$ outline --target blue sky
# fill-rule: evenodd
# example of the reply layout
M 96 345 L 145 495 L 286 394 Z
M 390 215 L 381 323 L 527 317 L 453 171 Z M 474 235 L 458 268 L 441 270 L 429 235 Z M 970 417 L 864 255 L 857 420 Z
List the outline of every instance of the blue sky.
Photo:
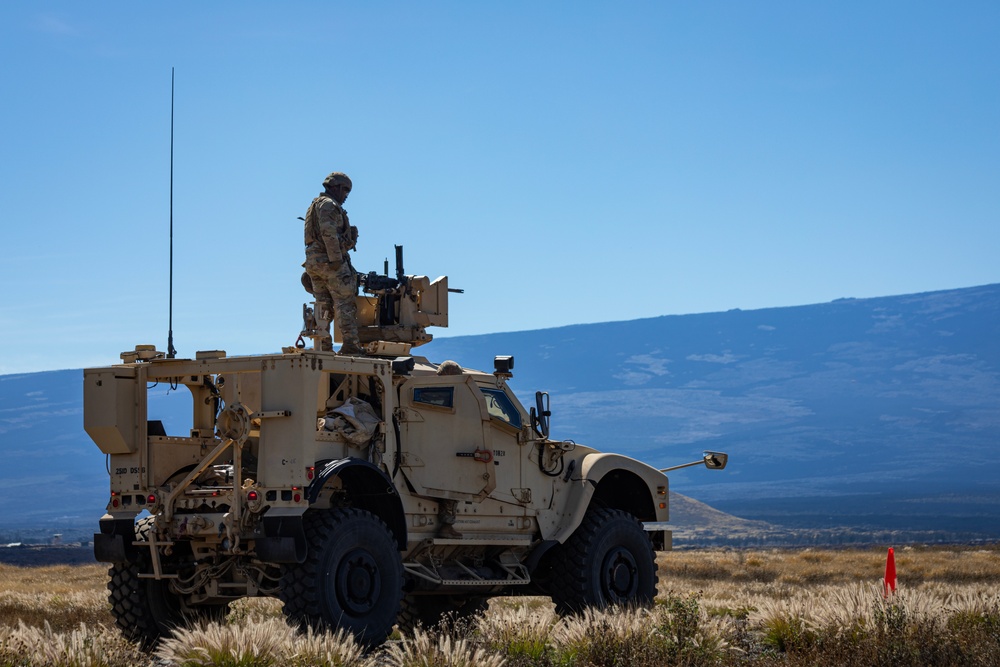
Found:
M 4 3 L 0 10 L 0 216 L 4 260 L 0 265 L 0 374 L 109 364 L 137 343 L 167 344 L 170 76 L 176 67 L 174 211 L 174 339 L 181 356 L 219 347 L 232 354 L 272 352 L 296 340 L 305 293 L 299 285 L 302 215 L 329 170 L 346 170 L 356 185 L 346 207 L 362 232 L 354 262 L 360 270 L 379 269 L 397 242 L 405 245 L 407 273 L 448 276 L 465 294 L 452 297 L 450 335 L 523 330 L 662 315 L 790 305 L 971 286 L 1000 281 L 1000 38 L 1000 5 L 993 3 L 431 2 Z

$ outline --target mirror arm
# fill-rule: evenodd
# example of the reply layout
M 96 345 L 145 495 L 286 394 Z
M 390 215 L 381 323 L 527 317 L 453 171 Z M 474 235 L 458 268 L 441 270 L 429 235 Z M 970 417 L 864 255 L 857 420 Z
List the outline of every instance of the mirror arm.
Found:
M 676 470 L 694 466 L 702 465 L 706 464 L 706 459 L 700 459 L 700 460 L 680 465 L 673 466 L 663 469 L 659 469 L 659 472 L 663 473 Z

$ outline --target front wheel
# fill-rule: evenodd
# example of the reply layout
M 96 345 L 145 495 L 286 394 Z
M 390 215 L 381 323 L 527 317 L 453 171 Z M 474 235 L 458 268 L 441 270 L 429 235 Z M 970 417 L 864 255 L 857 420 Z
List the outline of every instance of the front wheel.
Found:
M 656 594 L 657 570 L 652 544 L 640 522 L 627 512 L 603 507 L 590 507 L 580 526 L 558 550 L 549 587 L 558 614 L 576 613 L 586 607 L 605 608 L 611 606 L 650 606 Z
M 361 643 L 369 646 L 381 643 L 391 632 L 399 610 L 402 595 L 403 573 L 402 563 L 396 540 L 383 522 L 368 511 L 350 508 L 337 508 L 329 510 L 314 510 L 306 513 L 303 523 L 308 543 L 308 556 L 302 565 L 288 565 L 283 568 L 280 594 L 286 616 L 300 624 L 320 628 L 345 628 Z

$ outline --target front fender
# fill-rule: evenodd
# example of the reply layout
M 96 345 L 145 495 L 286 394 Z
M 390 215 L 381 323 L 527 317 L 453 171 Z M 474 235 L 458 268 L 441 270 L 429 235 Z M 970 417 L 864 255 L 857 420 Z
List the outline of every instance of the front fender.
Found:
M 663 522 L 668 520 L 668 481 L 666 476 L 654 468 L 632 458 L 613 453 L 591 453 L 577 460 L 577 470 L 565 481 L 557 481 L 551 509 L 539 513 L 539 524 L 543 539 L 556 541 L 562 544 L 579 527 L 587 510 L 595 498 L 606 506 L 628 511 L 641 520 Z

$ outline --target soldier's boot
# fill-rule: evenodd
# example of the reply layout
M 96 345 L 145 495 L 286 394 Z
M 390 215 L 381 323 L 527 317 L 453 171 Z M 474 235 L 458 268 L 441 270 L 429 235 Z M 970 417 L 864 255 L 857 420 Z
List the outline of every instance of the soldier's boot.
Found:
M 359 345 L 361 344 L 344 342 L 338 351 L 338 354 L 352 356 L 364 356 L 366 353 L 365 349 Z
M 360 356 L 365 354 L 365 350 L 361 345 L 358 335 L 356 326 L 352 329 L 343 326 L 340 330 L 342 340 L 342 344 L 338 353 L 344 355 Z
M 456 530 L 452 524 L 445 523 L 440 526 L 437 537 L 445 539 L 462 539 L 462 533 Z
M 439 506 L 439 516 L 440 526 L 437 536 L 446 539 L 462 539 L 462 534 L 454 528 L 454 524 L 457 518 L 456 510 L 457 508 L 457 502 L 453 500 L 442 500 Z

